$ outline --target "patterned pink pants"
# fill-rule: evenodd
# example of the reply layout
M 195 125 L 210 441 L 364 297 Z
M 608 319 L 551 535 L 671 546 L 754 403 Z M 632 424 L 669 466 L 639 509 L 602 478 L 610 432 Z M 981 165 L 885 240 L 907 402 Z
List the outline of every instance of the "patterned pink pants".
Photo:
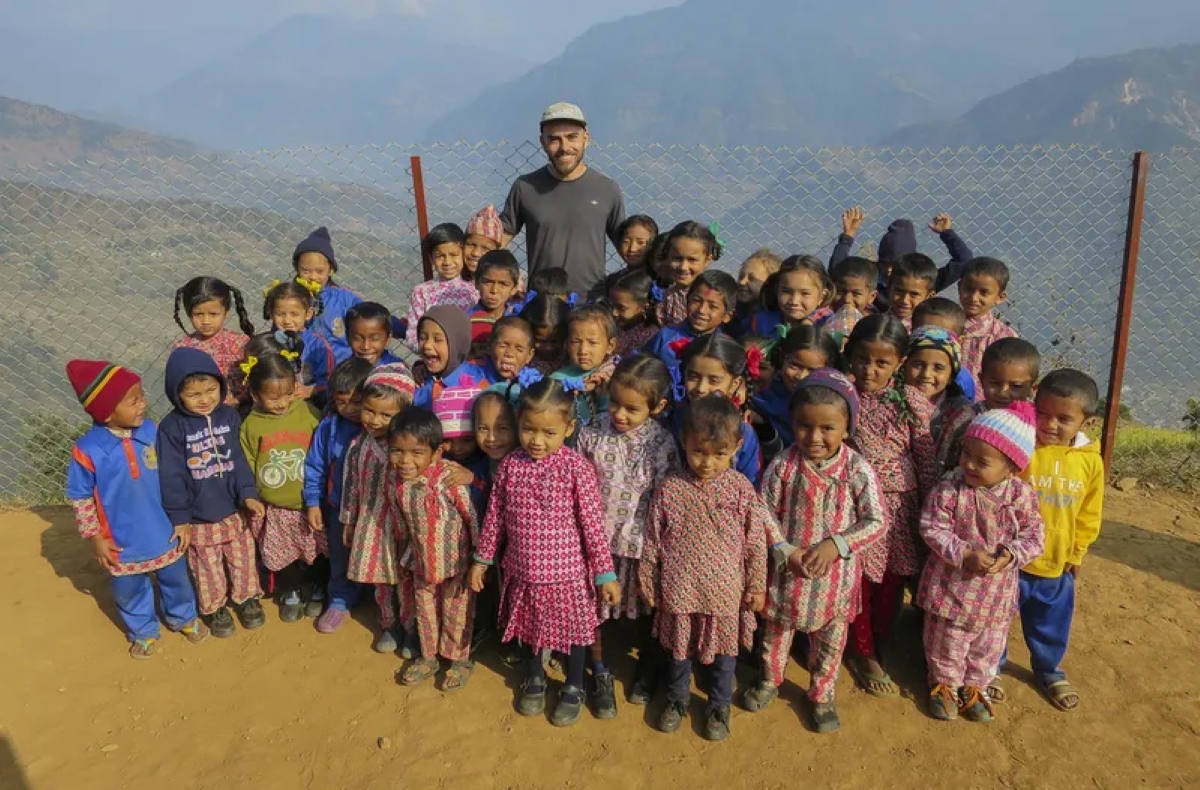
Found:
M 822 704 L 832 702 L 834 698 L 834 690 L 849 632 L 849 623 L 844 620 L 836 620 L 817 630 L 809 633 L 809 658 L 810 684 L 806 694 L 813 703 Z M 763 640 L 764 677 L 776 688 L 783 684 L 795 632 L 790 626 L 767 620 L 764 625 Z
M 188 545 L 187 558 L 188 568 L 192 573 L 192 580 L 196 586 L 196 598 L 202 614 L 211 614 L 229 603 L 244 603 L 252 598 L 262 598 L 262 589 L 258 582 L 258 570 L 254 561 L 254 537 L 249 530 L 241 530 L 231 541 L 210 546 Z
M 469 657 L 475 606 L 475 597 L 467 585 L 465 573 L 439 583 L 428 584 L 414 577 L 414 599 L 422 656 L 427 659 L 440 656 L 451 661 L 467 661 Z
M 375 598 L 380 614 L 380 626 L 384 629 L 392 628 L 398 624 L 408 631 L 415 627 L 416 619 L 413 577 L 412 573 L 403 569 L 398 569 L 399 582 L 395 585 L 375 584 Z
M 964 626 L 931 614 L 926 614 L 923 635 L 928 667 L 929 685 L 943 684 L 956 690 L 965 685 L 984 688 L 992 681 L 1007 643 L 1008 626 Z

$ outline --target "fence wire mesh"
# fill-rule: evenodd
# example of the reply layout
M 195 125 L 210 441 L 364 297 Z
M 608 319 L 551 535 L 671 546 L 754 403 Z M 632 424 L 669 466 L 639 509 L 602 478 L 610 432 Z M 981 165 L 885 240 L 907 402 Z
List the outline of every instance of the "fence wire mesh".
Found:
M 10 299 L 0 313 L 0 444 L 0 500 L 39 503 L 59 499 L 69 443 L 83 421 L 62 372 L 66 359 L 112 357 L 143 372 L 155 418 L 166 412 L 161 373 L 171 344 L 182 332 L 172 319 L 172 295 L 187 279 L 202 274 L 217 276 L 244 290 L 255 314 L 264 284 L 289 273 L 292 246 L 317 224 L 331 227 L 340 262 L 339 281 L 401 312 L 421 271 L 409 156 L 422 156 L 430 222 L 464 222 L 471 212 L 487 204 L 501 205 L 514 178 L 546 163 L 536 142 L 298 150 L 182 159 L 137 159 L 0 172 L 0 256 L 9 274 Z M 868 214 L 859 242 L 877 240 L 892 217 L 912 217 L 920 228 L 936 213 L 946 211 L 975 252 L 1007 260 L 1015 274 L 1001 315 L 1044 351 L 1044 368 L 1073 364 L 1107 383 L 1119 284 L 1130 178 L 1129 154 L 1081 148 L 1001 148 L 935 152 L 873 149 L 809 150 L 593 145 L 587 162 L 622 186 L 629 213 L 650 213 L 664 228 L 686 218 L 718 223 L 728 248 L 718 266 L 732 271 L 753 251 L 766 245 L 783 254 L 805 252 L 827 257 L 837 239 L 842 209 L 859 204 Z M 1162 373 L 1155 365 L 1139 368 L 1139 349 L 1163 344 L 1183 391 L 1186 345 L 1168 341 L 1178 324 L 1170 311 L 1135 319 L 1132 382 L 1146 418 L 1169 422 L 1179 415 L 1175 389 L 1154 390 Z M 1196 284 L 1195 223 L 1186 226 L 1166 195 L 1157 213 L 1163 226 L 1150 236 L 1161 251 L 1143 257 L 1143 273 L 1153 277 L 1155 262 L 1189 261 L 1190 285 Z M 1181 273 L 1163 271 L 1158 286 L 1140 286 L 1138 304 L 1188 292 Z M 920 247 L 944 263 L 937 236 L 925 229 Z M 1184 156 L 1179 163 L 1192 174 L 1185 195 L 1200 185 L 1200 164 Z M 522 257 L 522 239 L 513 248 Z

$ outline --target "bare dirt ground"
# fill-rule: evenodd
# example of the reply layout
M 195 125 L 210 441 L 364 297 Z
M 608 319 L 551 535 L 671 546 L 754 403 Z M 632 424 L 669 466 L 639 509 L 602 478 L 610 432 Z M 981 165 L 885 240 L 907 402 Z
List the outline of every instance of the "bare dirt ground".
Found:
M 168 634 L 153 661 L 130 661 L 107 585 L 65 509 L 0 513 L 4 550 L 0 557 L 0 662 L 6 683 L 0 693 L 0 789 L 53 788 L 377 788 L 742 787 L 795 787 L 805 782 L 834 787 L 1200 787 L 1200 687 L 1196 684 L 1200 638 L 1200 508 L 1185 498 L 1112 491 L 1101 538 L 1082 569 L 1076 625 L 1066 667 L 1082 696 L 1081 708 L 1071 715 L 1054 711 L 1029 684 L 1028 655 L 1015 630 L 1006 685 L 1011 696 L 992 725 L 932 722 L 924 713 L 923 670 L 909 619 L 892 665 L 906 697 L 882 702 L 857 691 L 845 673 L 837 685 L 843 729 L 830 737 L 809 733 L 799 719 L 807 672 L 793 665 L 781 701 L 757 715 L 735 709 L 729 741 L 707 744 L 694 726 L 666 736 L 648 725 L 659 706 L 647 712 L 624 705 L 617 721 L 584 720 L 566 731 L 516 715 L 509 680 L 493 649 L 485 650 L 470 687 L 452 697 L 429 686 L 405 689 L 392 680 L 400 659 L 371 653 L 370 608 L 333 636 L 318 635 L 309 621 L 285 626 L 270 605 L 264 629 L 194 646 Z M 614 664 L 620 679 L 630 678 L 634 663 L 628 655 Z

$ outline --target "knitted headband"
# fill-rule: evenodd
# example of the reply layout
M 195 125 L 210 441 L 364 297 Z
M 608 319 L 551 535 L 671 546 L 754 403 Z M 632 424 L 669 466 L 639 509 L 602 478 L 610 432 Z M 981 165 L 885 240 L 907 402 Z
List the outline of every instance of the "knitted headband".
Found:
M 820 387 L 830 390 L 842 397 L 846 403 L 849 416 L 848 430 L 852 434 L 857 423 L 860 404 L 860 399 L 852 381 L 844 374 L 832 368 L 820 368 L 799 382 L 797 389 Z
M 141 378 L 134 372 L 127 368 L 106 361 L 92 360 L 71 360 L 66 366 L 67 376 L 84 410 L 97 423 L 105 423 L 131 388 L 141 382 Z
M 364 386 L 378 385 L 390 388 L 402 393 L 407 394 L 410 398 L 415 395 L 416 385 L 409 371 L 408 366 L 401 362 L 380 365 L 365 379 Z
M 973 438 L 985 442 L 999 451 L 1012 461 L 1021 472 L 1028 467 L 1035 448 L 1036 436 L 1036 410 L 1031 402 L 1018 401 L 1005 408 L 989 410 L 975 418 L 964 433 L 963 439 Z
M 909 356 L 920 350 L 933 349 L 941 351 L 949 357 L 952 369 L 951 378 L 956 377 L 961 367 L 961 346 L 956 335 L 940 327 L 928 325 L 914 329 L 911 335 L 908 351 Z

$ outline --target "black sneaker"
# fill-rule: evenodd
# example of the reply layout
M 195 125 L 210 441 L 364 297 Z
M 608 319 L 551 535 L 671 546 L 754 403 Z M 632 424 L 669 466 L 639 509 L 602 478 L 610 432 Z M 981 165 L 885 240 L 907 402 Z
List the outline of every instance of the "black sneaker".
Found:
M 560 690 L 557 702 L 551 716 L 551 723 L 558 727 L 566 727 L 574 724 L 581 718 L 582 704 L 584 693 L 582 689 L 568 685 Z
M 280 621 L 287 623 L 293 623 L 299 621 L 303 614 L 304 604 L 299 591 L 290 591 L 285 593 L 280 599 Z
M 730 719 L 730 709 L 727 705 L 718 707 L 709 707 L 706 724 L 703 735 L 708 741 L 722 741 L 728 737 L 730 733 L 729 723 Z
M 652 679 L 640 676 L 635 679 L 626 700 L 632 705 L 641 707 L 647 705 L 652 699 L 654 691 Z
M 544 681 L 527 681 L 522 683 L 520 696 L 517 703 L 517 710 L 520 715 L 530 717 L 541 715 L 544 711 L 545 704 L 546 686 Z
M 265 624 L 265 614 L 260 602 L 258 599 L 250 599 L 239 605 L 235 605 L 236 612 L 243 628 L 250 630 L 256 629 Z
M 236 632 L 236 627 L 232 615 L 227 607 L 222 607 L 209 616 L 209 628 L 213 636 L 219 638 L 228 638 L 234 636 Z
M 324 611 L 325 597 L 323 592 L 315 591 L 308 601 L 305 605 L 304 610 L 304 616 L 312 619 L 319 618 Z
M 616 718 L 617 710 L 615 695 L 615 680 L 610 671 L 592 676 L 592 684 L 591 699 L 594 717 L 605 720 Z
M 659 730 L 665 733 L 675 733 L 680 727 L 686 714 L 687 707 L 685 703 L 669 701 L 667 705 L 660 716 L 657 725 Z

